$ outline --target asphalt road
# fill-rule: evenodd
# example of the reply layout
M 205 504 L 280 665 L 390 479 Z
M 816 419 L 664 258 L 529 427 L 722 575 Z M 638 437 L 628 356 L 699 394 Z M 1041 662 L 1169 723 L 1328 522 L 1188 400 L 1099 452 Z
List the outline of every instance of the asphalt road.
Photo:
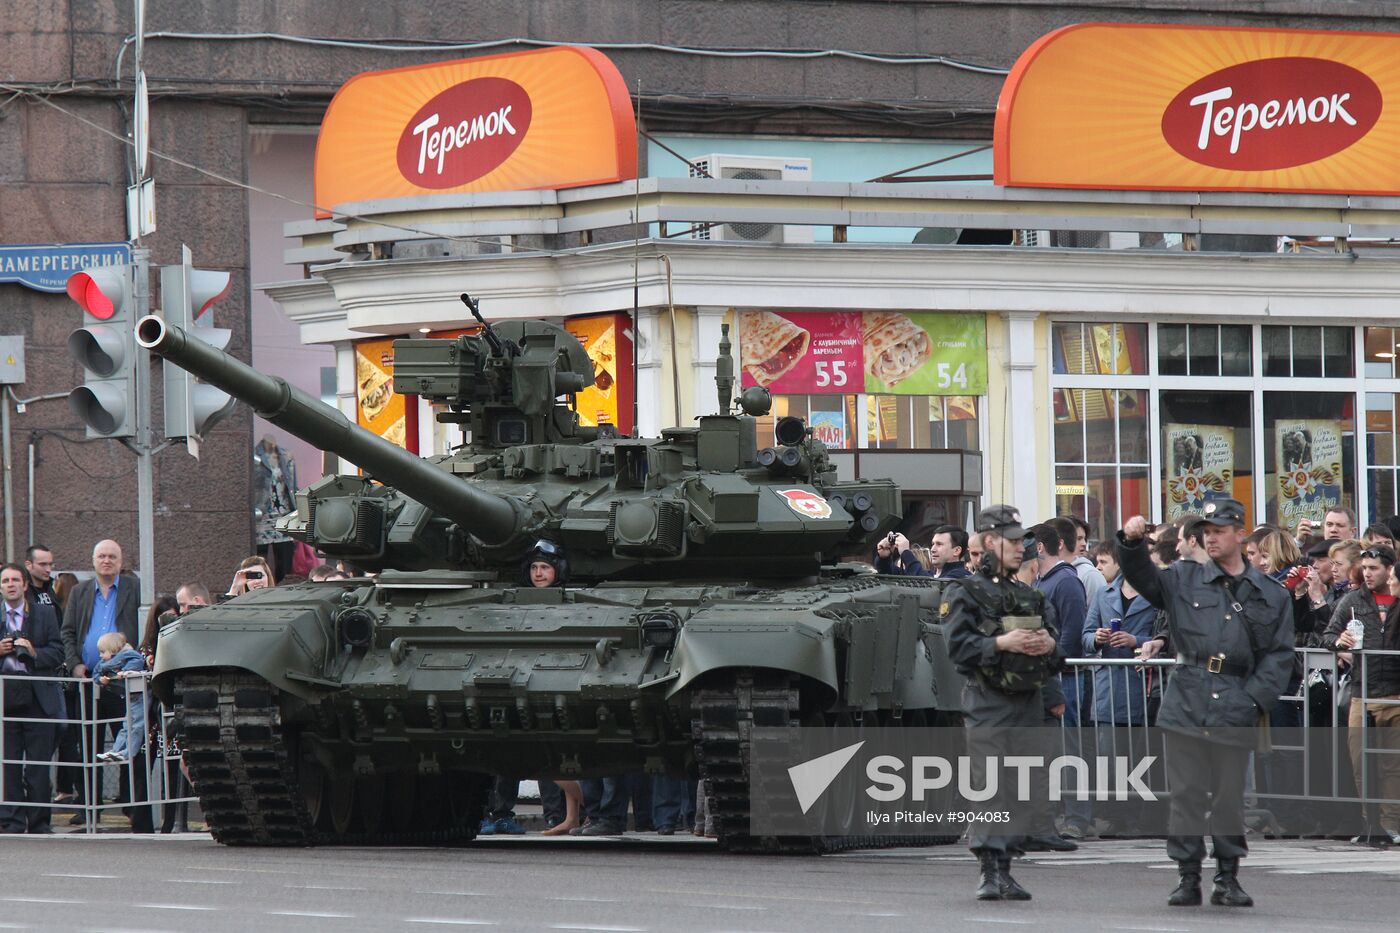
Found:
M 1257 842 L 1240 878 L 1261 905 L 1253 910 L 1168 909 L 1163 900 L 1175 877 L 1159 843 L 1091 842 L 1070 856 L 1036 856 L 1018 863 L 1014 873 L 1036 896 L 1030 903 L 977 903 L 971 898 L 975 866 L 966 851 L 952 848 L 890 850 L 819 858 L 730 857 L 704 841 L 639 835 L 630 841 L 518 838 L 483 841 L 465 849 L 234 849 L 217 846 L 205 835 L 151 837 L 71 835 L 50 837 L 12 836 L 0 840 L 0 929 L 135 931 L 423 931 L 469 928 L 620 933 L 743 931 L 985 930 L 1003 926 L 1096 933 L 1121 930 L 1182 931 L 1221 929 L 1287 931 L 1393 929 L 1400 900 L 1400 853 L 1322 842 Z

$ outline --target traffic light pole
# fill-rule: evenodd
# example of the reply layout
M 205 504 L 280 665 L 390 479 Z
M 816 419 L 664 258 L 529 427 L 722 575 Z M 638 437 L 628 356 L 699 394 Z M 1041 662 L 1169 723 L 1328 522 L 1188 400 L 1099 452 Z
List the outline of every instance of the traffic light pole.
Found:
M 135 350 L 135 378 L 136 388 L 135 435 L 131 446 L 137 457 L 138 503 L 138 555 L 140 586 L 140 603 L 143 611 L 154 603 L 155 596 L 153 447 L 154 435 L 152 430 L 150 352 L 137 344 Z M 132 250 L 132 261 L 135 267 L 134 305 L 138 321 L 150 313 L 151 303 L 149 267 L 150 251 L 139 247 Z

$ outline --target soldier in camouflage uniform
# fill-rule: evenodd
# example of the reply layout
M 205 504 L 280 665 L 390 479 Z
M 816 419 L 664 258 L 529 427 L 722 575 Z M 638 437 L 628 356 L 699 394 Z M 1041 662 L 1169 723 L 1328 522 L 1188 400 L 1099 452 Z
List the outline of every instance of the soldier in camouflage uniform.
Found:
M 1023 561 L 1025 532 L 1017 509 L 1006 505 L 994 505 L 980 512 L 975 526 L 985 548 L 975 574 L 950 586 L 943 608 L 951 659 L 968 678 L 962 697 L 968 756 L 974 770 L 972 787 L 985 786 L 984 764 L 988 756 L 1041 754 L 1048 763 L 1054 750 L 1027 747 L 1048 734 L 1044 727 L 1046 709 L 1057 717 L 1063 715 L 1065 703 L 1057 673 L 1062 664 L 1053 609 L 1040 592 L 1014 579 Z M 978 858 L 981 872 L 976 897 L 980 900 L 1025 900 L 1031 897 L 1009 874 L 1011 858 L 1024 851 L 1025 834 L 994 834 L 997 825 L 977 822 L 969 829 L 969 847 Z M 1022 802 L 1014 817 L 1017 824 L 1033 824 L 1050 813 L 1045 769 L 1037 770 L 1029 804 Z

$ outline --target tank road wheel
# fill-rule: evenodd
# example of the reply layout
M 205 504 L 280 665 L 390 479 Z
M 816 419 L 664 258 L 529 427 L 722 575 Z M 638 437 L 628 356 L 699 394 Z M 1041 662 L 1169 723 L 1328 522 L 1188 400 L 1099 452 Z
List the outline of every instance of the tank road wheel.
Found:
M 326 791 L 326 777 L 325 770 L 315 758 L 307 754 L 301 754 L 298 758 L 298 780 L 304 806 L 313 825 L 318 824 L 321 820 L 327 796 Z
M 750 832 L 751 791 L 749 770 L 752 730 L 756 727 L 797 727 L 800 710 L 800 695 L 797 678 L 785 672 L 760 669 L 739 669 L 709 683 L 694 695 L 695 718 L 692 725 L 701 776 L 707 789 L 707 801 L 720 844 L 729 851 L 759 853 L 811 854 L 821 850 L 821 839 L 807 836 L 753 836 Z
M 371 836 L 379 834 L 385 827 L 385 818 L 388 808 L 386 802 L 386 781 L 380 774 L 357 778 L 355 790 L 355 811 L 358 816 L 361 830 Z
M 315 843 L 314 821 L 300 782 L 299 759 L 292 754 L 293 739 L 283 725 L 277 690 L 265 681 L 238 669 L 217 669 L 211 672 L 179 674 L 174 682 L 174 707 L 186 764 L 211 833 L 218 842 L 231 845 L 300 846 Z
M 329 799 L 327 808 L 330 830 L 337 836 L 344 836 L 351 832 L 356 808 L 356 781 L 343 775 L 331 780 Z
M 389 776 L 387 793 L 388 815 L 391 832 L 405 832 L 412 828 L 419 801 L 419 776 L 413 771 L 398 771 Z

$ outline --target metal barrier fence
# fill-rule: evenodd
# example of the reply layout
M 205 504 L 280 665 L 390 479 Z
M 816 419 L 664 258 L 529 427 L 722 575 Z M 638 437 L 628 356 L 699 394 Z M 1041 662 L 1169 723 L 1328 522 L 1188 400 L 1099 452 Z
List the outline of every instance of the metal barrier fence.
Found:
M 1345 805 L 1348 820 L 1358 818 L 1362 827 L 1379 832 L 1381 825 L 1374 808 L 1400 811 L 1400 711 L 1400 696 L 1368 698 L 1372 666 L 1378 659 L 1400 657 L 1400 651 L 1369 650 L 1339 654 L 1327 649 L 1295 648 L 1298 659 L 1292 692 L 1281 694 L 1270 716 L 1271 751 L 1253 753 L 1246 791 L 1248 805 L 1260 811 L 1297 811 L 1305 804 Z M 1070 708 L 1061 723 L 1063 754 L 1080 754 L 1092 747 L 1105 756 L 1125 755 L 1133 764 L 1150 754 L 1165 762 L 1167 752 L 1162 730 L 1156 725 L 1156 712 L 1177 661 L 1173 659 L 1110 659 L 1087 657 L 1068 661 L 1075 674 L 1064 675 L 1078 692 L 1078 709 Z M 1170 796 L 1165 766 L 1149 769 L 1146 783 L 1156 795 Z M 1325 826 L 1339 826 L 1335 813 L 1327 818 L 1308 817 L 1321 835 L 1334 835 Z M 1066 818 L 1076 815 L 1072 803 L 1066 807 Z M 1090 791 L 1099 794 L 1090 774 Z
M 81 813 L 88 833 L 96 832 L 103 812 L 130 809 L 134 828 L 143 817 L 136 808 L 148 807 L 151 823 L 158 829 L 175 807 L 197 800 L 182 773 L 181 753 L 171 731 L 172 717 L 148 692 L 149 674 L 140 674 L 102 686 L 87 678 L 0 675 L 0 688 L 15 680 L 33 685 L 56 684 L 65 695 L 65 714 L 58 718 L 22 716 L 5 709 L 5 689 L 0 689 L 0 721 L 5 724 L 0 773 L 0 814 L 13 806 Z M 1349 666 L 1336 653 L 1323 649 L 1297 649 L 1303 671 L 1295 692 L 1282 694 L 1273 713 L 1273 751 L 1255 755 L 1247 795 L 1260 809 L 1287 808 L 1288 802 L 1345 804 L 1348 808 L 1400 807 L 1400 713 L 1392 725 L 1376 725 L 1372 716 L 1400 706 L 1400 697 L 1368 699 L 1342 707 L 1345 696 L 1366 697 L 1374 658 L 1400 656 L 1400 651 L 1356 651 Z M 1157 708 L 1177 662 L 1173 659 L 1107 659 L 1090 657 L 1070 660 L 1079 703 L 1060 723 L 1064 754 L 1082 754 L 1089 749 L 1134 762 L 1151 753 L 1166 761 L 1162 730 L 1155 725 Z M 16 726 L 26 723 L 78 730 L 80 761 L 24 761 Z M 29 800 L 15 787 L 24 766 L 76 770 L 82 791 L 80 803 Z M 120 730 L 129 738 L 128 752 L 113 762 L 97 759 Z M 1155 794 L 1171 795 L 1164 766 L 1147 771 L 1147 784 Z M 1367 814 L 1363 823 L 1374 828 L 1379 822 Z M 121 800 L 104 802 L 119 787 Z M 1094 774 L 1089 774 L 1090 792 L 1097 793 Z
M 24 808 L 13 816 L 32 825 L 38 810 L 73 812 L 81 816 L 87 833 L 96 833 L 103 813 L 113 810 L 131 815 L 133 829 L 176 826 L 174 807 L 183 810 L 197 800 L 183 772 L 182 756 L 172 730 L 172 714 L 155 701 L 148 689 L 150 673 L 134 673 L 103 686 L 88 678 L 29 675 L 0 675 L 0 722 L 5 724 L 0 756 L 0 814 L 9 814 L 11 807 Z M 48 760 L 35 762 L 24 758 L 20 734 L 25 724 L 54 729 L 52 745 L 57 751 L 62 730 L 77 730 L 79 761 Z M 58 717 L 37 716 L 32 704 L 27 704 L 23 715 L 6 708 L 6 697 L 12 682 L 42 689 L 47 685 L 61 695 L 64 713 Z M 52 792 L 44 800 L 30 800 L 26 788 L 35 767 L 48 770 L 50 790 L 58 786 L 53 777 L 65 771 L 77 772 L 78 801 L 57 803 Z M 120 736 L 126 740 L 124 754 L 99 758 Z

